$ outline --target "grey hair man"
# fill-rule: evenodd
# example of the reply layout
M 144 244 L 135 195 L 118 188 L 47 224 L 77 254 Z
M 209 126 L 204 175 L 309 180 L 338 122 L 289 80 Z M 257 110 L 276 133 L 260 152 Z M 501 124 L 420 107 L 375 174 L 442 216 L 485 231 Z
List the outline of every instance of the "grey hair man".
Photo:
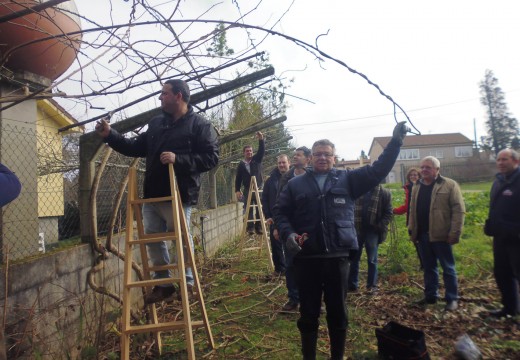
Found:
M 421 178 L 413 187 L 410 201 L 409 226 L 412 241 L 417 244 L 423 264 L 423 274 L 425 287 L 424 298 L 417 303 L 423 305 L 436 303 L 438 298 L 439 278 L 437 263 L 440 262 L 442 268 L 445 289 L 446 311 L 455 311 L 458 306 L 458 291 L 457 276 L 452 246 L 458 243 L 461 235 L 464 222 L 465 206 L 459 185 L 453 180 L 440 175 L 440 163 L 438 159 L 432 156 L 427 156 L 420 161 Z

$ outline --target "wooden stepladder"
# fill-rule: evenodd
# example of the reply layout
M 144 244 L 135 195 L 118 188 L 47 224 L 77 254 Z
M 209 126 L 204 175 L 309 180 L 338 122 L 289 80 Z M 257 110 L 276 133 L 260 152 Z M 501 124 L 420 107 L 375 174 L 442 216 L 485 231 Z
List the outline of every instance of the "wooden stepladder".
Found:
M 265 243 L 267 249 L 267 253 L 271 270 L 274 270 L 274 266 L 271 253 L 271 246 L 269 236 L 269 229 L 266 225 L 261 203 L 261 194 L 262 190 L 259 191 L 255 175 L 251 179 L 249 192 L 245 209 L 243 227 L 240 243 L 239 260 L 241 260 L 242 254 L 245 251 L 259 250 L 259 254 L 261 254 Z M 254 227 L 255 222 L 260 222 L 262 227 L 262 234 L 259 239 L 260 243 L 256 246 L 245 248 L 246 240 L 250 238 L 247 233 L 247 225 L 252 223 Z M 253 218 L 249 220 L 249 212 L 253 211 Z M 256 202 L 256 204 L 251 202 L 253 195 Z M 257 212 L 253 210 L 257 208 Z
M 206 311 L 192 249 L 190 244 L 188 228 L 172 164 L 169 164 L 169 171 L 171 192 L 172 196 L 158 198 L 142 199 L 138 198 L 136 169 L 133 167 L 129 169 L 127 205 L 124 275 L 122 327 L 121 338 L 121 360 L 129 360 L 130 352 L 130 336 L 133 334 L 150 332 L 154 334 L 159 353 L 162 353 L 162 343 L 160 333 L 164 331 L 184 330 L 188 359 L 195 359 L 195 353 L 193 335 L 193 328 L 204 327 L 211 347 L 215 347 Z M 130 316 L 131 308 L 131 288 L 144 288 L 147 293 L 151 292 L 153 286 L 178 283 L 178 290 L 181 296 L 182 310 L 182 319 L 173 321 L 159 323 L 155 304 L 149 305 L 150 311 L 150 323 L 143 325 L 132 325 Z M 173 232 L 149 234 L 144 234 L 143 219 L 141 205 L 145 203 L 156 203 L 159 202 L 170 202 L 172 207 L 173 225 Z M 170 240 L 175 242 L 176 256 L 176 263 L 162 266 L 153 266 L 149 264 L 146 244 Z M 194 300 L 198 300 L 202 320 L 196 321 L 191 318 L 190 307 L 185 272 L 185 267 L 191 267 L 194 279 Z M 144 280 L 137 280 L 132 276 L 133 250 L 135 245 L 139 246 L 143 269 Z M 172 271 L 173 277 L 160 279 L 151 279 L 150 271 L 168 270 Z M 134 215 L 136 223 L 137 231 L 135 234 L 133 229 Z M 185 260 L 184 251 L 187 255 Z

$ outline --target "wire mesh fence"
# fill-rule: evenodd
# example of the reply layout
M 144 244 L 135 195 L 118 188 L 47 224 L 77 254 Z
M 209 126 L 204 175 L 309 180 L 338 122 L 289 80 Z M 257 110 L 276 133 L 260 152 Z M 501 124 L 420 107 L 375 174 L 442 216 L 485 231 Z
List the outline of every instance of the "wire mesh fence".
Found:
M 34 126 L 21 122 L 2 123 L 0 136 L 2 144 L 1 161 L 17 175 L 22 184 L 22 192 L 18 198 L 1 210 L 1 238 L 2 260 L 6 254 L 12 259 L 17 259 L 43 252 L 61 239 L 75 236 L 73 217 L 79 218 L 79 213 L 74 212 L 77 207 L 77 193 L 78 159 L 77 134 L 59 135 L 56 129 L 39 125 Z
M 0 161 L 16 173 L 22 184 L 22 192 L 16 200 L 2 208 L 0 215 L 0 246 L 3 262 L 7 254 L 11 260 L 20 259 L 42 253 L 60 245 L 60 241 L 80 239 L 79 176 L 79 134 L 59 135 L 55 129 L 41 129 L 20 124 L 6 125 L 1 126 L 2 151 Z M 126 209 L 126 188 L 122 187 L 128 173 L 128 167 L 133 159 L 112 151 L 100 179 L 96 197 L 97 234 L 102 237 L 110 232 L 118 232 L 125 229 Z M 223 205 L 234 201 L 234 179 L 235 169 L 231 166 L 224 166 L 216 169 L 214 173 L 216 184 L 217 205 Z M 210 184 L 210 172 L 201 175 L 201 188 L 197 210 L 201 211 L 211 207 Z M 144 176 L 145 160 L 141 159 L 136 166 L 138 170 L 138 188 L 141 195 Z M 123 192 L 119 207 L 117 201 L 120 190 Z M 95 165 L 97 173 L 101 162 L 96 160 Z

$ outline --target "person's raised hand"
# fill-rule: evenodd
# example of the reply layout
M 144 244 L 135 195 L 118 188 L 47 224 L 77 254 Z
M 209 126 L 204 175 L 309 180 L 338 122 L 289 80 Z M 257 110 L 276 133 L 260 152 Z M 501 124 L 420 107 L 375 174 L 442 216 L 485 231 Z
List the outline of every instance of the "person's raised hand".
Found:
M 400 121 L 394 128 L 392 138 L 398 141 L 401 146 L 402 144 L 407 132 L 409 132 L 410 128 L 405 125 L 407 121 Z
M 103 138 L 107 138 L 110 133 L 110 128 L 111 130 L 110 124 L 105 120 L 107 119 L 101 119 L 96 123 L 95 127 L 95 131 Z

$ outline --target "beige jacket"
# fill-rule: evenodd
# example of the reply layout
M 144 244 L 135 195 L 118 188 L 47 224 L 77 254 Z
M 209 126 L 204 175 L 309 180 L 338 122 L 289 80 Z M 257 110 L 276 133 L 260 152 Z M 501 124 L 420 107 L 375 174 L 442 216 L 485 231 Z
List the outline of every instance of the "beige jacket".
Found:
M 453 180 L 439 175 L 435 181 L 431 200 L 429 218 L 429 240 L 433 242 L 436 241 L 445 241 L 449 238 L 459 239 L 461 235 L 464 221 L 465 211 L 465 206 L 459 185 Z M 408 226 L 411 234 L 412 241 L 416 242 L 418 239 L 417 208 L 417 199 L 420 187 L 418 182 L 412 189 L 410 207 L 409 222 Z

